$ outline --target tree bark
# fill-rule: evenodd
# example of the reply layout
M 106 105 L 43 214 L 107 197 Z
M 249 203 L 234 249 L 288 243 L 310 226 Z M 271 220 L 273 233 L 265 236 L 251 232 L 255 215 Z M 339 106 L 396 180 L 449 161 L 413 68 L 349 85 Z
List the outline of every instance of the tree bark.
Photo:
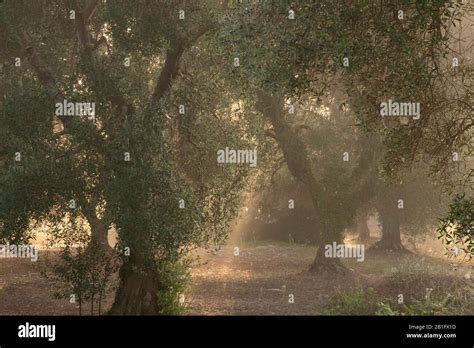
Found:
M 356 227 L 358 234 L 358 243 L 366 245 L 370 242 L 370 231 L 367 224 L 368 214 L 367 210 L 364 209 L 364 210 L 359 213 L 356 219 Z
M 120 270 L 120 283 L 116 293 L 115 300 L 108 314 L 113 315 L 157 315 L 161 314 L 158 298 L 159 284 L 159 278 L 157 272 L 151 272 L 149 267 L 145 267 L 142 259 L 135 257 L 130 257 L 122 266 Z
M 399 210 L 397 206 L 397 196 L 393 190 L 389 188 L 388 190 L 382 190 L 381 195 L 381 202 L 377 208 L 380 217 L 382 228 L 382 236 L 381 240 L 374 244 L 373 248 L 381 250 L 398 251 L 406 251 L 405 247 L 402 245 L 401 238 Z
M 387 209 L 379 212 L 382 222 L 382 237 L 380 241 L 376 243 L 375 247 L 378 249 L 398 251 L 405 249 L 401 242 L 401 238 L 399 217 L 397 211 L 393 209 Z
M 184 48 L 182 44 L 178 43 L 174 43 L 167 51 L 166 54 L 165 63 L 160 74 L 154 91 L 152 95 L 152 100 L 158 101 L 168 92 L 174 80 L 177 76 L 179 71 L 179 66 L 182 56 L 184 52 Z
M 107 250 L 112 249 L 108 242 L 108 228 L 103 221 L 95 217 L 88 220 L 91 226 L 91 244 L 97 246 L 102 250 Z
M 309 269 L 310 272 L 320 274 L 337 274 L 346 273 L 348 270 L 341 262 L 339 258 L 332 258 L 326 257 L 325 252 L 325 244 L 323 244 L 318 247 L 315 258 Z M 326 243 L 331 245 L 332 243 Z
M 307 187 L 311 196 L 312 203 L 315 210 L 315 216 L 318 216 L 319 207 L 321 203 L 318 198 L 319 187 L 313 172 L 311 160 L 307 147 L 295 128 L 290 126 L 284 118 L 284 112 L 282 109 L 283 101 L 261 90 L 257 90 L 257 99 L 256 108 L 271 122 L 275 136 L 274 138 L 279 145 L 283 153 L 284 158 L 292 176 L 304 183 Z M 326 258 L 324 254 L 324 245 L 333 243 L 331 239 L 336 238 L 341 231 L 335 231 L 335 233 L 329 233 L 325 232 L 323 239 L 328 243 L 321 243 L 316 254 L 314 261 L 309 270 L 316 273 L 329 273 L 340 272 L 346 269 L 338 258 Z

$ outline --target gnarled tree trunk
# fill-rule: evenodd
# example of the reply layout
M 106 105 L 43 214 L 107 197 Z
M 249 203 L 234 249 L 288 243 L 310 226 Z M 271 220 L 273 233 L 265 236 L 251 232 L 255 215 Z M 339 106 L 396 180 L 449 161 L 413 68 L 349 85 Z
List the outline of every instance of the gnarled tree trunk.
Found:
M 325 252 L 325 244 L 322 244 L 318 247 L 315 258 L 309 269 L 310 272 L 321 274 L 331 274 L 344 273 L 348 271 L 348 270 L 341 262 L 339 258 L 331 257 L 326 257 Z M 326 243 L 331 245 L 332 243 Z
M 387 209 L 379 213 L 382 221 L 382 239 L 373 246 L 378 249 L 391 250 L 405 250 L 405 249 L 401 242 L 400 224 L 399 220 L 398 211 L 395 209 Z
M 373 248 L 381 250 L 400 251 L 406 251 L 405 247 L 402 245 L 401 238 L 399 210 L 397 205 L 397 201 L 400 197 L 397 196 L 395 189 L 390 188 L 387 190 L 383 190 L 381 198 L 377 208 L 380 217 L 382 228 L 382 236 L 381 240 L 374 244 Z
M 140 257 L 131 257 L 122 265 L 120 272 L 120 283 L 116 293 L 115 300 L 108 314 L 113 315 L 159 315 L 161 312 L 158 299 L 159 281 L 157 273 L 150 271 L 151 267 L 146 267 Z
M 97 247 L 101 250 L 107 251 L 111 249 L 111 247 L 108 242 L 108 226 L 101 220 L 94 216 L 95 217 L 88 218 L 88 221 L 91 227 L 91 245 Z
M 321 203 L 318 199 L 318 186 L 317 181 L 312 170 L 312 163 L 306 146 L 297 131 L 292 127 L 288 123 L 284 118 L 284 112 L 282 109 L 283 101 L 261 90 L 257 90 L 257 100 L 256 107 L 265 117 L 269 119 L 272 125 L 274 134 L 273 137 L 279 145 L 283 153 L 287 165 L 292 175 L 306 185 L 310 193 L 316 216 L 318 215 L 319 207 Z M 325 243 L 321 243 L 316 254 L 315 260 L 310 267 L 310 271 L 320 273 L 331 273 L 346 270 L 338 258 L 326 258 L 324 254 L 324 247 Z M 328 241 L 329 245 L 333 241 Z

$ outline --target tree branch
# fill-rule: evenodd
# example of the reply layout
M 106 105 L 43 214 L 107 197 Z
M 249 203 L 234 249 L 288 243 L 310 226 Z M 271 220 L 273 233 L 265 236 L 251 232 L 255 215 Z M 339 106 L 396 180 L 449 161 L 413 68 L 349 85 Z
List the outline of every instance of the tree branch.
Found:
M 152 96 L 152 101 L 156 101 L 161 99 L 166 94 L 170 88 L 179 71 L 180 60 L 185 50 L 186 46 L 183 39 L 178 41 L 174 40 L 166 53 L 165 63 L 160 74 Z M 195 35 L 190 40 L 188 43 L 190 45 L 194 44 L 203 35 L 215 26 L 211 23 L 207 23 L 197 30 Z
M 23 28 L 20 32 L 20 38 L 23 49 L 26 57 L 28 61 L 35 71 L 36 75 L 43 86 L 46 90 L 51 99 L 55 100 L 62 95 L 56 84 L 55 80 L 51 73 L 46 67 L 44 63 L 37 53 L 33 45 L 30 35 Z
M 83 12 L 84 18 L 85 21 L 89 21 L 94 14 L 97 8 L 99 1 L 97 0 L 94 0 L 90 1 L 89 5 L 87 5 Z
M 157 101 L 161 99 L 170 88 L 173 81 L 176 77 L 178 73 L 180 60 L 184 52 L 184 48 L 181 44 L 177 43 L 168 49 L 166 53 L 165 63 L 162 69 L 160 74 L 152 96 L 152 101 Z
M 307 130 L 311 130 L 311 127 L 307 126 L 309 125 L 302 124 L 300 126 L 299 124 L 296 128 L 298 131 L 303 129 Z
M 54 102 L 61 102 L 64 100 L 64 96 L 58 87 L 52 73 L 48 69 L 43 61 L 35 49 L 30 36 L 24 28 L 20 32 L 20 39 L 23 51 L 29 63 L 35 72 L 40 82 L 50 98 Z M 68 117 L 58 116 L 58 118 L 61 122 L 64 129 L 61 133 L 69 133 L 72 120 Z
M 271 179 L 270 180 L 271 184 L 275 186 L 276 185 L 274 179 L 276 178 L 274 178 L 277 172 L 282 168 L 285 163 L 286 165 L 286 161 L 284 157 L 281 157 L 278 161 L 277 165 L 273 171 L 271 175 Z
M 87 25 L 88 19 L 94 9 L 89 8 L 95 3 L 94 7 L 97 6 L 97 1 L 92 2 L 83 10 L 79 9 L 76 1 L 72 0 L 72 4 L 76 10 L 75 22 L 79 41 L 80 45 L 87 55 L 90 55 L 92 52 L 91 42 L 89 33 L 87 29 Z
M 95 50 L 103 43 L 107 43 L 105 37 L 103 37 L 94 44 L 91 43 L 91 36 L 87 28 L 88 22 L 97 8 L 98 2 L 97 0 L 93 0 L 83 10 L 79 9 L 75 0 L 71 0 L 71 4 L 77 9 L 76 13 L 75 22 L 79 42 L 82 49 L 90 61 L 90 66 L 92 70 L 92 74 L 96 73 L 96 67 L 94 64 L 95 55 L 94 54 Z M 122 120 L 129 114 L 135 112 L 132 104 L 118 89 L 114 89 L 116 93 L 111 94 L 108 99 L 119 111 L 119 119 Z M 105 129 L 108 127 L 108 120 L 104 120 L 103 125 Z
M 269 129 L 265 130 L 265 131 L 264 135 L 272 138 L 276 140 L 277 140 L 276 134 L 275 133 L 273 129 Z

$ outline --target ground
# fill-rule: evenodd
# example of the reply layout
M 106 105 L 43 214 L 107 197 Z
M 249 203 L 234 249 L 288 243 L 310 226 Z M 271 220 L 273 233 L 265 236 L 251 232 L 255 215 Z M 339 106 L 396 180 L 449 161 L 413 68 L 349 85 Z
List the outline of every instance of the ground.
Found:
M 446 258 L 414 254 L 401 255 L 396 253 L 366 253 L 365 262 L 344 259 L 344 263 L 350 270 L 347 274 L 335 277 L 326 276 L 322 277 L 311 274 L 307 270 L 314 257 L 315 247 L 311 246 L 269 242 L 256 244 L 241 245 L 238 256 L 234 256 L 234 247 L 230 245 L 224 247 L 214 255 L 207 253 L 202 254 L 199 262 L 192 267 L 190 286 L 184 302 L 186 315 L 251 315 L 264 314 L 268 315 L 287 314 L 292 315 L 325 314 L 324 309 L 335 295 L 342 293 L 350 293 L 361 287 L 372 287 L 389 297 L 395 298 L 399 292 L 403 292 L 407 298 L 423 293 L 429 287 L 449 287 L 456 282 L 465 286 L 467 296 L 472 296 L 472 264 L 459 265 L 455 267 Z M 55 300 L 51 295 L 47 283 L 40 273 L 46 264 L 45 256 L 35 263 L 28 260 L 14 259 L 0 259 L 0 315 L 78 315 L 78 307 L 67 300 Z M 418 269 L 422 268 L 423 274 L 412 272 L 414 267 Z M 105 307 L 111 304 L 112 297 L 110 296 Z M 400 279 L 392 275 L 401 275 L 406 278 Z

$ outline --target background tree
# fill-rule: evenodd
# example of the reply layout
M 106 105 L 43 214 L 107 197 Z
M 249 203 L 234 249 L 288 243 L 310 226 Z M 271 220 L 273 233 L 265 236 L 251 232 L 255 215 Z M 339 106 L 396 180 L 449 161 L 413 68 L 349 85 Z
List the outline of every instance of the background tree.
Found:
M 232 78 L 240 77 L 239 82 L 247 81 L 257 99 L 256 108 L 263 113 L 271 126 L 292 175 L 306 185 L 313 198 L 313 205 L 317 213 L 321 209 L 322 199 L 317 195 L 325 188 L 318 185 L 317 175 L 312 171 L 312 157 L 308 150 L 308 145 L 283 116 L 283 105 L 286 100 L 303 99 L 310 95 L 318 101 L 338 90 L 343 90 L 344 104 L 357 115 L 364 129 L 370 128 L 369 119 L 382 128 L 379 106 L 381 101 L 390 98 L 420 101 L 423 107 L 428 107 L 432 77 L 429 67 L 439 63 L 449 50 L 445 45 L 446 37 L 440 34 L 441 28 L 447 28 L 459 18 L 459 6 L 447 1 L 434 1 L 423 4 L 388 2 L 380 4 L 360 2 L 347 7 L 344 3 L 321 2 L 315 3 L 260 3 L 237 5 L 229 9 L 226 24 L 219 34 L 220 46 L 227 47 L 220 52 L 225 62 L 237 57 L 241 65 L 233 71 Z M 342 229 L 331 223 L 330 214 L 321 214 L 328 222 L 322 224 L 326 242 L 340 241 Z M 407 128 L 400 130 L 399 119 L 388 124 L 384 131 L 399 136 L 406 133 Z M 338 263 L 332 258 L 328 263 Z

